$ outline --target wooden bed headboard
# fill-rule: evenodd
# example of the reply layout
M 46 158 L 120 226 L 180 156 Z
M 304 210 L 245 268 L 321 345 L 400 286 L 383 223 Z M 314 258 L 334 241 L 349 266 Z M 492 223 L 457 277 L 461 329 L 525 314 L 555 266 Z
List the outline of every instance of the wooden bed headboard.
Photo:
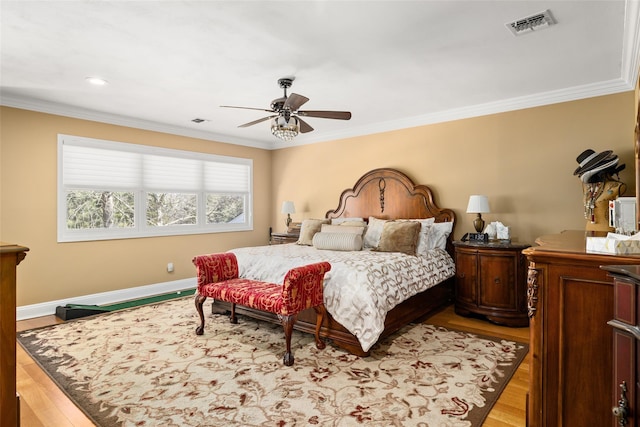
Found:
M 337 209 L 327 211 L 325 218 L 354 217 L 361 217 L 366 220 L 371 216 L 383 219 L 409 219 L 434 217 L 437 222 L 455 222 L 455 214 L 452 209 L 441 208 L 436 205 L 431 188 L 425 185 L 417 185 L 406 175 L 398 170 L 387 168 L 382 168 L 369 171 L 358 180 L 353 188 L 344 190 L 340 197 Z

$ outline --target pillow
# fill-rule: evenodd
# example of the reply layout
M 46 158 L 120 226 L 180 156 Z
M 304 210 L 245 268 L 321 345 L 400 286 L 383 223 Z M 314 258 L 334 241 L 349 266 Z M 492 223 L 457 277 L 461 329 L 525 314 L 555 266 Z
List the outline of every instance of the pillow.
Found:
M 416 248 L 416 255 L 425 255 L 428 250 L 428 234 L 433 223 L 435 223 L 435 218 L 430 218 L 426 219 L 416 219 L 412 221 L 418 221 L 421 225 L 420 231 Z
M 318 249 L 325 250 L 348 251 L 360 251 L 362 248 L 362 238 L 361 234 L 349 233 L 319 232 L 313 236 L 313 246 Z
M 367 223 L 363 220 L 359 221 L 345 221 L 340 223 L 339 225 L 342 226 L 351 226 L 366 227 L 367 225 Z
M 330 220 L 326 219 L 307 219 L 302 221 L 299 238 L 296 244 L 303 245 L 312 245 L 312 241 L 313 237 L 316 233 L 320 231 L 322 224 L 328 224 Z
M 421 228 L 421 223 L 414 221 L 388 221 L 383 225 L 383 230 L 380 237 L 379 244 L 376 250 L 383 252 L 401 252 L 410 255 L 415 255 L 417 243 Z
M 426 250 L 436 249 L 434 248 L 446 249 L 446 243 L 448 237 L 452 231 L 453 226 L 453 222 L 441 222 L 439 223 L 435 223 L 431 225 L 427 234 Z
M 355 226 L 337 225 L 323 224 L 320 231 L 327 233 L 345 233 L 358 234 L 362 235 L 364 232 L 364 226 Z
M 382 231 L 384 225 L 387 221 L 373 217 L 369 217 L 368 225 L 364 237 L 363 243 L 365 248 L 374 248 L 378 247 L 379 242 Z
M 340 225 L 345 222 L 355 221 L 360 222 L 364 222 L 364 219 L 360 217 L 354 217 L 350 218 L 348 217 L 342 217 L 340 218 L 332 218 L 331 220 L 331 224 L 334 225 Z

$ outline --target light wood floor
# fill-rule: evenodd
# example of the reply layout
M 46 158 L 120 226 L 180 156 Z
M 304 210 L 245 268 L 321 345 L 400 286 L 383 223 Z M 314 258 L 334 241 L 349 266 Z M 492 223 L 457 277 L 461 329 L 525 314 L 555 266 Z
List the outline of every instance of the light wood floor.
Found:
M 21 425 L 31 427 L 82 427 L 94 425 L 66 396 L 18 344 L 17 349 L 17 389 L 21 399 Z M 526 356 L 485 421 L 483 427 L 504 427 L 508 426 L 519 427 L 525 426 L 525 401 L 528 388 L 529 358 Z M 528 343 L 529 328 L 510 328 L 498 326 L 486 321 L 461 317 L 456 315 L 451 306 L 428 319 L 429 323 L 482 334 Z M 59 319 L 52 315 L 44 317 L 17 322 L 17 331 L 59 323 Z

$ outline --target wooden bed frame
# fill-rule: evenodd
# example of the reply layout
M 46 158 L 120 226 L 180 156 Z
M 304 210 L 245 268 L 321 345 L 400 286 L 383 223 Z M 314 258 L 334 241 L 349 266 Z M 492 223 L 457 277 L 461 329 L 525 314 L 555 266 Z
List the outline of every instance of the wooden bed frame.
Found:
M 360 217 L 367 219 L 371 216 L 383 219 L 409 219 L 434 217 L 437 222 L 455 222 L 455 213 L 450 209 L 440 208 L 436 205 L 431 189 L 427 186 L 414 184 L 411 179 L 401 172 L 394 169 L 382 168 L 372 170 L 361 177 L 352 188 L 342 192 L 337 209 L 326 212 L 325 218 Z M 385 328 L 379 339 L 390 335 L 410 323 L 422 320 L 434 312 L 451 303 L 453 296 L 453 278 L 446 281 L 408 299 L 391 310 L 387 315 L 385 322 Z M 369 353 L 363 350 L 357 338 L 336 321 L 327 313 L 321 331 L 321 337 L 332 340 L 336 345 L 358 356 L 368 356 Z M 300 312 L 294 329 L 309 333 L 315 333 L 315 313 L 312 309 Z M 269 313 L 253 310 L 245 307 L 237 306 L 236 313 L 267 321 L 278 322 L 278 318 Z M 217 301 L 212 304 L 213 313 L 220 313 L 230 310 L 230 305 Z M 447 250 L 452 254 L 452 232 L 447 243 Z

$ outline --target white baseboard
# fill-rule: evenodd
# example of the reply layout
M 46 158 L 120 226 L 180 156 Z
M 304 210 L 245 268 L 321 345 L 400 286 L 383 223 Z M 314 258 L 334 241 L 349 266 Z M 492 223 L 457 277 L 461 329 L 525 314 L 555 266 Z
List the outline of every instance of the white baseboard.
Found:
M 22 320 L 54 314 L 57 306 L 63 306 L 67 304 L 103 305 L 112 304 L 151 296 L 192 289 L 197 286 L 196 277 L 191 278 L 119 290 L 58 300 L 17 307 L 16 315 L 18 320 Z

